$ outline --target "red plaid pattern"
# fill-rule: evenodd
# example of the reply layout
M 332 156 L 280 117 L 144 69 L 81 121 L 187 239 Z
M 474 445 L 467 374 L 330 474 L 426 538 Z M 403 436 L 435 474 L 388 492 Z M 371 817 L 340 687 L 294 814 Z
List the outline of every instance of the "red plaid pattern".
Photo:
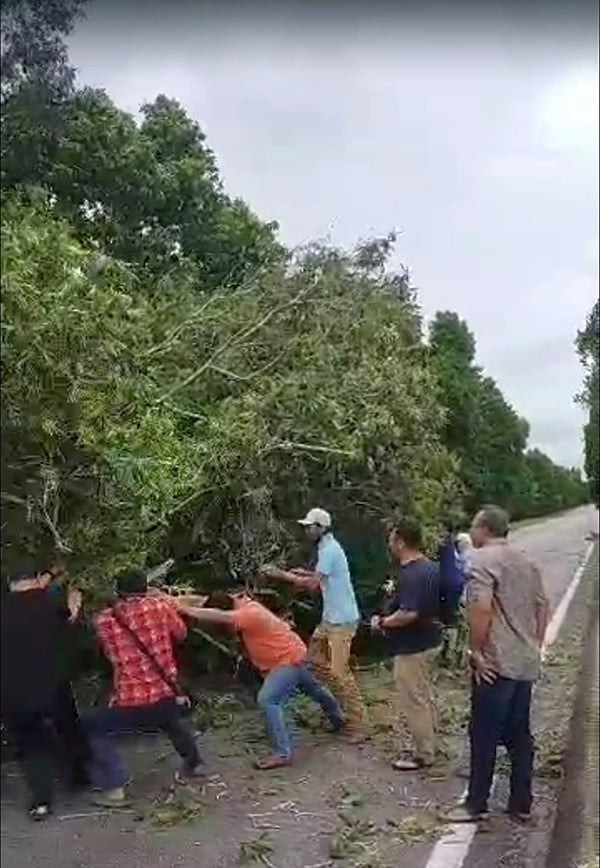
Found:
M 163 699 L 173 696 L 173 691 L 161 678 L 150 661 L 136 645 L 133 639 L 115 620 L 110 609 L 105 609 L 95 617 L 95 629 L 103 649 L 113 668 L 113 691 L 110 704 L 127 707 L 153 704 Z M 177 677 L 177 669 L 173 648 L 173 641 L 180 641 L 185 638 L 187 631 L 185 624 L 169 602 L 152 596 L 141 596 L 122 601 L 117 604 L 119 616 L 135 633 L 153 655 L 167 675 L 173 678 Z

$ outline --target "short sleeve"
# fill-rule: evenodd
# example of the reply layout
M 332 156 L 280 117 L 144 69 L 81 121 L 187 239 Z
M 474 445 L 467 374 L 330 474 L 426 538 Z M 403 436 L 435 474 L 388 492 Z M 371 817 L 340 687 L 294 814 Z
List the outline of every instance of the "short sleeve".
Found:
M 414 581 L 411 576 L 405 576 L 399 582 L 394 597 L 392 605 L 392 611 L 396 611 L 401 610 L 407 612 L 414 612 L 419 613 L 423 605 L 422 600 L 421 587 L 419 581 Z
M 335 567 L 336 552 L 333 545 L 328 545 L 321 550 L 320 550 L 315 571 L 327 579 L 333 574 Z
M 255 628 L 261 621 L 261 611 L 256 609 L 251 605 L 245 605 L 238 609 L 233 610 L 231 614 L 232 614 L 233 625 L 236 631 L 246 630 Z
M 475 603 L 488 599 L 493 596 L 496 585 L 496 576 L 493 570 L 483 557 L 477 555 L 471 560 L 467 585 L 467 603 Z

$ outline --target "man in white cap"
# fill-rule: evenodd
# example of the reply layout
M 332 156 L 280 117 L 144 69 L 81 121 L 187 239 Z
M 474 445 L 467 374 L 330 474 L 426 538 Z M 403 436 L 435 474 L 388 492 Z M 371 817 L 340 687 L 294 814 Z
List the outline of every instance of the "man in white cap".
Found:
M 299 522 L 306 530 L 308 536 L 316 545 L 318 559 L 313 570 L 302 569 L 282 570 L 269 568 L 264 572 L 269 578 L 287 582 L 300 590 L 321 591 L 323 601 L 322 620 L 312 635 L 309 646 L 309 658 L 318 677 L 327 683 L 342 705 L 346 720 L 346 731 L 353 741 L 363 740 L 365 736 L 365 712 L 356 681 L 350 668 L 350 656 L 351 646 L 358 627 L 360 616 L 346 555 L 342 547 L 333 534 L 331 514 L 320 508 L 312 508 Z

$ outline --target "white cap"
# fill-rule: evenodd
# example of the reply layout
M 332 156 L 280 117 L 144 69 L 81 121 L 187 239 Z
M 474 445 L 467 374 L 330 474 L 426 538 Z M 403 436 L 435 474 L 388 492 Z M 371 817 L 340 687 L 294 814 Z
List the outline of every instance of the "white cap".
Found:
M 306 527 L 313 525 L 317 525 L 323 528 L 330 528 L 332 524 L 331 515 L 326 511 L 320 508 L 313 508 L 308 511 L 305 517 L 297 522 Z

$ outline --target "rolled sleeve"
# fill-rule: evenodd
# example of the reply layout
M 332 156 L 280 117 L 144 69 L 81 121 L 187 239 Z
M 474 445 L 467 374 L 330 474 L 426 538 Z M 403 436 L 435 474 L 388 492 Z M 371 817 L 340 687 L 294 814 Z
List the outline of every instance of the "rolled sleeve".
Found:
M 252 629 L 260 625 L 262 613 L 252 606 L 247 605 L 232 611 L 232 622 L 235 630 L 238 632 L 249 629 Z

